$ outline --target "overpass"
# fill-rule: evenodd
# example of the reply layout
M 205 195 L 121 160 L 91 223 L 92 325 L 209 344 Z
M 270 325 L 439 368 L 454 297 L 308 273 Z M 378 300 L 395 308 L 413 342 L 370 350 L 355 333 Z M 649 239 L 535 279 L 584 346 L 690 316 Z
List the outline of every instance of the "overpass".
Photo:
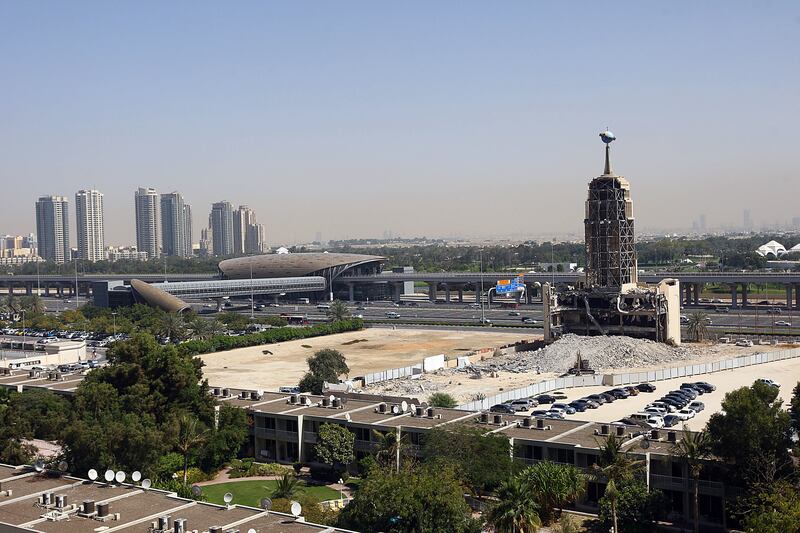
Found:
M 680 281 L 682 293 L 682 301 L 687 304 L 698 304 L 703 286 L 707 284 L 723 284 L 729 287 L 733 306 L 749 304 L 749 285 L 779 284 L 785 286 L 787 306 L 790 302 L 800 310 L 800 272 L 641 272 L 638 277 L 640 282 L 657 283 L 666 278 L 672 278 Z M 436 300 L 438 290 L 443 288 L 445 301 L 451 301 L 451 290 L 457 290 L 459 302 L 463 300 L 463 290 L 468 286 L 473 290 L 482 283 L 485 290 L 493 286 L 500 280 L 509 279 L 520 276 L 522 272 L 389 272 L 373 275 L 358 275 L 342 276 L 333 280 L 333 285 L 345 284 L 352 300 L 355 286 L 361 284 L 391 284 L 394 288 L 395 299 L 399 299 L 402 282 L 423 282 L 429 285 L 430 300 Z M 582 273 L 558 273 L 537 272 L 524 274 L 524 279 L 529 303 L 543 283 L 572 284 L 577 282 Z

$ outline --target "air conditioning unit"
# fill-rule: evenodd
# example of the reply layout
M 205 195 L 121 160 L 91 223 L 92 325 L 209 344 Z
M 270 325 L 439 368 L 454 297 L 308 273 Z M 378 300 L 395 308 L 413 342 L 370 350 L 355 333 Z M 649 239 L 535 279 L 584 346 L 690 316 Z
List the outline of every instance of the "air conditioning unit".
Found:
M 481 413 L 480 418 L 480 423 L 487 424 L 488 424 L 489 420 L 489 414 L 487 413 Z
M 256 391 L 251 391 L 250 394 L 250 399 L 255 401 L 260 400 L 261 400 L 261 395 Z
M 545 426 L 544 419 L 538 418 L 536 420 L 536 428 L 539 429 L 545 429 Z
M 530 417 L 525 417 L 522 421 L 522 426 L 528 428 L 530 428 L 532 424 L 532 418 Z
M 214 387 L 213 390 L 213 396 L 218 397 L 221 395 L 221 389 L 218 387 Z
M 103 519 L 109 516 L 109 503 L 105 502 L 100 502 L 102 503 L 97 503 L 96 508 L 97 512 L 96 517 L 100 519 Z
M 424 408 L 421 406 L 417 406 L 415 409 L 415 416 L 420 417 L 424 416 L 424 412 L 425 412 Z
M 222 397 L 226 398 L 229 397 L 230 397 L 230 389 L 228 388 L 222 388 L 221 393 Z
M 616 429 L 616 436 L 619 437 L 623 437 L 625 434 L 625 427 L 623 426 L 617 426 Z
M 245 400 L 248 398 L 248 392 L 246 391 L 240 391 L 239 396 L 240 399 Z
M 427 417 L 431 418 L 435 417 L 434 416 L 435 411 L 433 407 L 428 407 L 426 411 L 427 411 Z
M 43 494 L 42 494 L 40 498 L 40 503 L 41 505 L 46 507 L 52 505 L 54 502 L 53 493 L 51 492 L 47 492 Z
M 164 515 L 158 518 L 158 530 L 164 532 L 170 530 L 171 516 L 169 515 Z
M 380 403 L 378 406 L 378 412 L 381 413 L 386 413 L 387 411 L 387 407 L 388 407 L 386 403 Z
M 652 431 L 651 429 L 650 435 L 651 439 L 655 440 L 659 440 L 660 438 L 660 434 L 659 430 L 655 429 L 653 429 Z
M 610 430 L 609 425 L 605 424 L 604 424 L 600 426 L 600 434 L 603 435 L 608 435 Z
M 501 425 L 503 421 L 503 415 L 501 414 L 494 414 L 493 417 L 493 424 L 497 425 Z
M 96 511 L 96 506 L 94 500 L 83 500 L 81 507 L 81 511 L 79 514 L 84 517 L 91 517 L 95 515 Z
M 221 533 L 223 532 L 223 528 L 220 526 L 213 526 L 209 528 L 208 533 Z
M 299 399 L 298 395 L 294 394 L 290 396 L 289 401 L 290 404 L 297 404 L 299 400 Z
M 334 398 L 332 402 L 333 409 L 334 408 L 338 409 L 342 408 L 343 405 L 342 400 L 341 398 Z
M 187 519 L 183 518 L 179 518 L 175 520 L 174 519 L 173 530 L 174 533 L 186 533 L 187 529 Z
M 309 403 L 309 399 L 307 396 L 303 395 L 299 398 L 300 405 L 308 405 Z
M 677 442 L 677 433 L 674 431 L 669 431 L 667 434 L 667 438 L 669 442 L 673 443 Z

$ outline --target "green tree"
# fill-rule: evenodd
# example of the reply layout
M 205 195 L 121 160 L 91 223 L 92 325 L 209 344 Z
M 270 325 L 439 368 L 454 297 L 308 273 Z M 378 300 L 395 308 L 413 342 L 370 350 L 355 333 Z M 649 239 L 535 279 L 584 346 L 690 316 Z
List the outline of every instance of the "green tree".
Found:
M 329 465 L 335 470 L 340 472 L 346 470 L 347 466 L 354 460 L 354 441 L 355 435 L 342 425 L 337 424 L 323 423 L 319 429 L 317 443 L 315 447 L 315 452 L 319 460 L 323 463 Z
M 695 342 L 701 342 L 707 338 L 708 328 L 708 315 L 701 311 L 695 311 L 697 312 L 690 313 L 688 317 L 687 328 L 689 339 Z
M 534 533 L 538 531 L 542 524 L 539 514 L 540 509 L 537 503 L 536 496 L 524 482 L 518 478 L 514 477 L 501 483 L 497 490 L 497 496 L 499 501 L 490 508 L 487 514 L 487 522 L 492 525 L 496 533 Z
M 465 502 L 460 484 L 451 467 L 437 468 L 423 465 L 416 467 L 404 467 L 398 472 L 380 467 L 371 469 L 351 501 L 341 513 L 339 523 L 341 527 L 363 531 L 381 531 L 395 533 L 407 532 L 446 533 L 476 533 L 480 531 L 480 523 L 471 518 L 469 508 Z
M 334 322 L 338 321 L 345 320 L 351 317 L 351 313 L 346 304 L 340 300 L 335 300 L 330 304 L 330 307 L 327 311 L 327 316 Z
M 21 424 L 26 425 L 29 433 L 36 438 L 48 440 L 57 440 L 62 437 L 64 429 L 68 426 L 72 409 L 70 402 L 65 398 L 50 391 L 41 389 L 33 389 L 18 393 L 11 393 L 10 398 L 9 409 Z
M 694 528 L 695 533 L 699 533 L 699 478 L 705 462 L 711 455 L 712 442 L 708 432 L 702 431 L 694 433 L 689 430 L 688 426 L 684 425 L 683 432 L 680 438 L 673 447 L 672 454 L 680 459 L 687 464 L 690 475 L 693 481 L 693 494 Z
M 189 324 L 189 328 L 192 332 L 192 336 L 198 339 L 204 340 L 208 340 L 222 333 L 223 327 L 222 323 L 216 319 L 205 319 L 198 316 L 193 319 Z
M 545 524 L 551 523 L 554 511 L 562 508 L 568 503 L 576 501 L 579 496 L 584 493 L 586 486 L 586 478 L 578 469 L 571 465 L 558 464 L 548 461 L 542 461 L 525 468 L 518 476 L 529 492 L 533 494 L 538 506 L 540 516 Z
M 300 389 L 305 392 L 311 392 L 314 394 L 322 394 L 324 382 L 333 383 L 338 383 L 340 375 L 346 374 L 350 371 L 343 354 L 337 350 L 328 348 L 316 352 L 311 356 L 307 360 L 309 370 L 304 376 L 299 384 Z
M 800 531 L 800 492 L 796 486 L 784 480 L 775 482 L 756 485 L 751 492 L 741 503 L 742 513 L 741 521 L 744 530 L 753 533 L 775 533 L 796 532 Z
M 615 532 L 619 532 L 618 507 L 621 494 L 620 488 L 633 481 L 634 477 L 641 468 L 642 461 L 633 459 L 622 449 L 624 441 L 612 433 L 603 442 L 599 443 L 600 453 L 598 459 L 598 464 L 593 465 L 593 473 L 596 479 L 607 482 L 603 499 L 609 507 L 611 519 Z
M 161 328 L 160 333 L 162 337 L 175 341 L 183 340 L 186 335 L 186 327 L 182 316 L 177 313 L 168 313 L 163 316 L 161 323 Z
M 302 490 L 298 480 L 292 473 L 286 473 L 276 481 L 276 485 L 271 495 L 272 498 L 278 498 L 291 499 Z
M 382 467 L 390 467 L 399 470 L 400 466 L 399 457 L 404 456 L 404 451 L 408 446 L 408 434 L 401 434 L 399 441 L 398 439 L 399 427 L 396 431 L 381 431 L 373 429 L 373 440 L 376 444 L 374 450 L 375 459 Z
M 205 443 L 207 436 L 207 430 L 204 429 L 197 419 L 191 416 L 184 414 L 178 419 L 178 429 L 175 443 L 175 447 L 183 458 L 183 484 L 187 483 L 188 462 L 189 454 L 201 445 Z
M 423 460 L 430 464 L 448 464 L 454 467 L 457 475 L 473 493 L 488 492 L 493 490 L 512 473 L 513 465 L 510 450 L 510 442 L 505 435 L 498 433 L 484 435 L 484 430 L 466 426 L 443 426 L 431 430 L 426 437 L 422 451 Z
M 711 415 L 706 428 L 713 443 L 712 450 L 715 456 L 723 459 L 733 465 L 732 473 L 740 480 L 749 483 L 770 482 L 792 471 L 792 466 L 788 451 L 791 447 L 791 425 L 789 414 L 782 409 L 782 402 L 777 399 L 778 389 L 756 381 L 751 387 L 742 387 L 725 394 L 720 411 Z
M 431 394 L 428 400 L 428 405 L 433 407 L 448 408 L 454 408 L 458 406 L 457 402 L 450 394 L 442 392 L 437 392 L 432 394 Z
M 199 457 L 199 465 L 204 471 L 209 472 L 213 471 L 221 465 L 225 464 L 235 459 L 242 446 L 248 439 L 247 413 L 243 409 L 229 405 L 224 404 L 219 406 L 219 410 L 215 422 L 210 430 Z
M 650 533 L 656 529 L 656 521 L 664 512 L 666 503 L 663 494 L 656 490 L 649 491 L 645 483 L 637 479 L 628 479 L 614 486 L 615 495 L 613 499 L 608 497 L 608 488 L 605 496 L 600 501 L 599 518 L 606 528 L 614 524 L 614 533 Z

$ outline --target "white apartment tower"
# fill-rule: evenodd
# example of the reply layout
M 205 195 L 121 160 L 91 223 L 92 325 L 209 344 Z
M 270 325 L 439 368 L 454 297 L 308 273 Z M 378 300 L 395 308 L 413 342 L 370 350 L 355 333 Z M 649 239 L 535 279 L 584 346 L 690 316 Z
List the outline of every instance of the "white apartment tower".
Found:
M 78 258 L 94 262 L 105 259 L 104 242 L 103 207 L 103 194 L 96 190 L 80 190 L 76 194 L 77 243 L 78 247 Z
M 192 255 L 191 207 L 185 203 L 182 195 L 177 192 L 161 194 L 161 218 L 162 240 L 162 251 L 164 255 L 183 257 L 187 257 Z
M 148 259 L 157 258 L 160 252 L 159 239 L 159 207 L 158 194 L 154 188 L 139 188 L 135 193 L 135 214 L 136 228 L 137 250 L 140 252 L 147 252 Z
M 45 260 L 63 263 L 70 260 L 68 212 L 68 198 L 61 196 L 41 196 L 36 203 L 36 217 L 38 253 Z

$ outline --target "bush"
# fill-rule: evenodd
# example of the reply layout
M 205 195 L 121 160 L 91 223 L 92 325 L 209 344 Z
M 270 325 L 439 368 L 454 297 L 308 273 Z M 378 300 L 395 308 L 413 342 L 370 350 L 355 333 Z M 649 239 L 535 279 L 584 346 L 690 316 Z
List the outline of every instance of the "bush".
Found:
M 172 479 L 173 473 L 180 471 L 180 475 L 182 479 L 183 457 L 178 453 L 169 453 L 160 457 L 154 468 L 154 477 L 158 479 Z
M 152 483 L 152 488 L 176 493 L 180 498 L 197 500 L 200 501 L 205 501 L 206 499 L 205 495 L 195 496 L 192 492 L 190 483 L 185 485 L 180 480 L 174 479 L 170 479 L 168 480 L 157 480 Z
M 208 481 L 214 477 L 208 474 L 207 474 L 197 467 L 189 467 L 187 471 L 187 484 L 191 485 L 199 482 Z M 182 468 L 174 473 L 177 477 L 182 480 L 183 472 Z
M 281 327 L 261 332 L 238 336 L 217 335 L 207 340 L 194 339 L 178 345 L 178 349 L 181 354 L 188 355 L 197 355 L 240 348 L 302 339 L 363 329 L 363 321 L 359 319 L 350 319 L 305 327 Z
M 457 402 L 449 393 L 438 392 L 434 393 L 429 397 L 428 404 L 433 407 L 448 408 L 454 408 L 458 405 Z
M 292 472 L 292 469 L 286 466 L 275 463 L 257 463 L 252 459 L 245 459 L 241 460 L 234 460 L 230 462 L 229 478 L 237 478 L 261 476 L 279 476 Z

